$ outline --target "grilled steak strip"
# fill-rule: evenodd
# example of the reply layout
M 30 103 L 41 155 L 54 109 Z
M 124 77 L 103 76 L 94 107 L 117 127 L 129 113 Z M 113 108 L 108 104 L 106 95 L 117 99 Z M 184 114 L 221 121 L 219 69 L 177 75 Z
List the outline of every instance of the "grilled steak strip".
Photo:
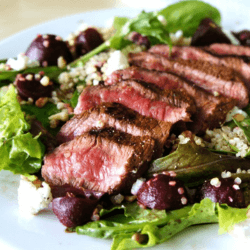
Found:
M 164 91 L 151 85 L 137 82 L 133 80 L 121 81 L 117 85 L 107 86 L 93 86 L 85 88 L 81 94 L 74 112 L 76 114 L 81 114 L 82 112 L 100 104 L 103 102 L 117 102 L 136 111 L 142 115 L 154 118 L 158 120 L 174 123 L 181 120 L 184 121 L 190 121 L 191 114 L 195 113 L 196 109 L 193 99 L 181 91 L 174 90 Z
M 200 60 L 209 62 L 212 64 L 218 65 L 222 65 L 230 68 L 240 73 L 245 79 L 245 84 L 248 90 L 248 93 L 250 93 L 250 65 L 244 62 L 241 58 L 233 57 L 218 57 L 207 52 L 199 48 L 190 46 L 174 46 L 172 49 L 171 53 L 171 57 L 169 56 L 170 50 L 169 51 L 169 46 L 165 45 L 157 45 L 152 47 L 149 51 L 149 52 L 162 55 L 163 56 L 173 60 L 177 59 L 192 60 Z M 246 103 L 250 100 L 247 98 Z
M 81 187 L 95 191 L 105 192 L 110 193 L 129 192 L 132 184 L 139 177 L 147 170 L 148 164 L 152 157 L 154 146 L 154 141 L 151 137 L 147 136 L 138 137 L 109 128 L 98 131 L 91 131 L 75 138 L 72 140 L 61 145 L 50 154 L 46 155 L 44 159 L 44 164 L 42 168 L 42 175 L 46 182 L 53 186 L 58 186 L 69 185 L 77 188 Z
M 213 65 L 208 62 L 204 61 L 200 61 L 188 60 L 179 59 L 175 61 L 164 57 L 160 55 L 149 53 L 151 52 L 141 52 L 136 54 L 130 53 L 129 56 L 129 60 L 131 64 L 151 70 L 165 71 L 173 73 L 183 77 L 188 80 L 193 82 L 200 87 L 208 91 L 213 94 L 219 93 L 225 96 L 230 97 L 237 100 L 237 105 L 240 107 L 245 107 L 247 104 L 246 100 L 248 100 L 248 93 L 246 87 L 244 83 L 239 76 L 237 72 L 224 66 Z
M 204 132 L 207 128 L 212 129 L 218 126 L 225 121 L 227 113 L 235 106 L 236 102 L 229 98 L 221 96 L 216 97 L 208 92 L 189 82 L 184 80 L 180 77 L 166 72 L 153 71 L 133 66 L 123 70 L 118 70 L 109 75 L 106 80 L 105 84 L 115 84 L 122 80 L 133 79 L 155 84 L 157 86 L 162 89 L 184 89 L 188 94 L 194 98 L 197 109 L 196 117 L 200 122 L 199 132 Z M 198 127 L 194 128 L 198 130 Z
M 223 55 L 230 55 L 245 56 L 250 57 L 250 47 L 248 46 L 242 46 L 230 44 L 221 44 L 215 43 L 207 47 L 205 47 L 205 51 L 206 50 L 214 54 Z
M 167 122 L 159 121 L 153 118 L 143 116 L 136 112 L 118 103 L 102 103 L 102 104 L 92 108 L 86 111 L 79 115 L 76 115 L 66 123 L 64 125 L 61 129 L 57 135 L 57 141 L 61 143 L 71 140 L 77 136 L 90 131 L 95 127 L 98 129 L 102 129 L 106 127 L 112 127 L 123 132 L 131 134 L 135 136 L 142 136 L 146 135 L 150 136 L 155 140 L 154 159 L 161 157 L 163 152 L 163 147 L 169 135 L 172 124 Z

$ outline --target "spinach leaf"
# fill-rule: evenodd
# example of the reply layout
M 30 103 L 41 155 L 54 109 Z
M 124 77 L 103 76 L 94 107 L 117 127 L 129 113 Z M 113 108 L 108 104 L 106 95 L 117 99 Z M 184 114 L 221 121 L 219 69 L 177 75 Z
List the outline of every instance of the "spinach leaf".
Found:
M 76 89 L 75 92 L 74 92 L 72 97 L 70 101 L 71 106 L 74 108 L 75 108 L 78 102 L 78 97 L 79 99 L 80 94 Z
M 246 170 L 249 169 L 250 160 L 246 159 L 239 158 L 232 156 L 228 155 L 216 154 L 204 148 L 197 145 L 191 141 L 186 144 L 179 144 L 177 150 L 170 154 L 164 157 L 158 159 L 153 162 L 152 165 L 148 171 L 149 174 L 158 173 L 165 171 L 175 171 L 178 178 L 184 182 L 187 186 L 191 187 L 196 186 L 203 183 L 207 179 L 215 177 L 220 177 L 221 173 L 226 170 L 228 171 L 235 172 L 239 168 Z
M 177 3 L 170 5 L 164 9 L 158 12 L 159 15 L 163 15 L 167 22 L 167 26 L 168 32 L 174 33 L 179 30 L 182 30 L 184 35 L 188 37 L 193 35 L 203 18 L 210 18 L 216 23 L 220 26 L 221 19 L 220 12 L 214 7 L 207 3 L 200 1 L 182 1 Z
M 52 103 L 47 103 L 44 107 L 40 108 L 34 105 L 30 105 L 26 104 L 21 106 L 22 111 L 26 112 L 25 113 L 35 117 L 38 121 L 40 121 L 44 128 L 49 132 L 54 135 L 58 132 L 59 128 L 54 129 L 50 128 L 50 123 L 48 117 L 55 114 L 59 112 L 56 105 Z

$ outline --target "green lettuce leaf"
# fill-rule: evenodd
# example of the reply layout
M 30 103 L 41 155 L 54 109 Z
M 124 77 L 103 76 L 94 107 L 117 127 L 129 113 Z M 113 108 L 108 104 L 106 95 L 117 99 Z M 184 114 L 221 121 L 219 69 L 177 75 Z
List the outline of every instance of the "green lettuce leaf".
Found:
M 208 199 L 205 199 L 199 203 L 189 206 L 180 209 L 167 212 L 164 210 L 158 210 L 144 209 L 139 207 L 136 202 L 134 203 L 128 203 L 117 207 L 119 210 L 124 208 L 124 214 L 119 214 L 108 217 L 105 215 L 105 220 L 91 222 L 83 226 L 80 226 L 75 229 L 78 234 L 85 234 L 93 237 L 106 238 L 114 238 L 111 250 L 119 250 L 153 246 L 161 243 L 169 239 L 179 232 L 192 225 L 207 223 L 214 223 L 218 222 L 218 219 L 215 207 L 217 205 Z M 135 233 L 140 233 L 148 236 L 148 240 L 145 244 L 141 244 L 133 240 L 131 236 Z
M 0 103 L 0 156 L 1 160 L 0 165 L 0 170 L 4 169 L 12 171 L 14 173 L 24 174 L 35 173 L 40 169 L 42 160 L 43 150 L 37 138 L 33 138 L 30 133 L 26 133 L 30 128 L 29 124 L 25 121 L 23 111 L 22 113 L 21 108 L 17 100 L 15 90 L 13 86 L 10 86 L 9 90 L 5 95 L 1 96 Z
M 228 232 L 232 230 L 234 225 L 247 219 L 247 212 L 250 208 L 250 205 L 246 208 L 241 209 L 237 208 L 229 207 L 228 205 L 222 204 L 224 205 L 217 205 L 218 214 L 219 228 L 219 234 L 223 234 Z
M 164 242 L 168 240 L 176 234 L 185 229 L 193 225 L 212 223 L 219 223 L 219 233 L 221 234 L 230 231 L 235 224 L 247 219 L 246 213 L 250 207 L 242 209 L 230 207 L 224 204 L 220 205 L 206 198 L 199 203 L 187 206 L 180 209 L 171 211 L 144 209 L 139 206 L 136 202 L 132 203 L 125 203 L 119 206 L 115 206 L 109 210 L 103 209 L 100 214 L 104 218 L 99 221 L 91 222 L 82 226 L 76 227 L 75 231 L 79 234 L 87 235 L 92 237 L 105 238 L 113 238 L 111 250 L 121 250 L 139 248 L 151 247 Z M 136 232 L 148 239 L 142 243 L 135 241 L 132 237 Z M 118 211 L 115 215 L 114 211 Z

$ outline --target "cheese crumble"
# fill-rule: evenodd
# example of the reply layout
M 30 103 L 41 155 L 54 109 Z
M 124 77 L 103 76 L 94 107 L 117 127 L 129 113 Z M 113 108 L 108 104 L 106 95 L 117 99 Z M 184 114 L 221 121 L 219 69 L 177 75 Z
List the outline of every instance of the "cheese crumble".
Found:
M 51 188 L 49 186 L 46 182 L 42 182 L 41 185 L 37 186 L 34 182 L 30 181 L 25 177 L 21 175 L 20 184 L 18 190 L 18 198 L 19 210 L 22 215 L 26 215 L 27 216 L 31 215 L 35 215 L 40 211 L 48 207 L 49 204 L 52 200 Z
M 20 53 L 19 55 L 18 53 L 17 59 L 11 58 L 8 59 L 6 63 L 6 65 L 10 66 L 13 70 L 22 70 L 28 68 L 37 67 L 39 66 L 39 62 L 34 60 L 29 59 L 24 53 Z

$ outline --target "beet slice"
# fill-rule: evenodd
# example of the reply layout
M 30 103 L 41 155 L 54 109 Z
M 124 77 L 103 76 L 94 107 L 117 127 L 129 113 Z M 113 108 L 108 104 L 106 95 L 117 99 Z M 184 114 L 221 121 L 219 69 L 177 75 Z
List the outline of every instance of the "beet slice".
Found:
M 209 18 L 204 18 L 206 19 L 203 19 L 197 29 L 192 38 L 191 45 L 194 46 L 207 46 L 214 43 L 224 43 L 231 44 L 231 42 L 229 38 L 224 34 L 222 30 L 213 20 Z
M 163 210 L 163 209 L 170 210 L 178 209 L 183 207 L 187 205 L 188 201 L 185 188 L 182 182 L 173 177 L 166 175 L 160 174 L 148 180 L 147 182 L 143 183 L 139 190 L 138 189 L 137 195 L 138 203 L 144 206 L 152 209 L 156 209 Z
M 50 97 L 53 89 L 53 84 L 49 79 L 48 77 L 47 82 L 47 86 L 42 85 L 41 83 L 42 77 L 43 79 L 43 74 L 35 74 L 32 73 L 28 74 L 18 74 L 16 77 L 14 84 L 16 86 L 18 93 L 20 97 L 26 100 L 29 98 L 33 98 L 31 99 L 36 100 L 42 97 Z
M 50 34 L 42 35 L 39 34 L 32 42 L 28 48 L 25 53 L 30 59 L 34 60 L 39 61 L 40 65 L 45 66 L 43 67 L 49 66 L 58 65 L 58 58 L 61 57 L 65 60 L 65 63 L 70 63 L 73 59 L 71 53 L 68 47 L 66 42 L 63 41 L 61 37 L 54 35 Z
M 237 181 L 232 178 L 213 178 L 213 179 L 205 181 L 201 189 L 201 197 L 202 199 L 207 198 L 211 199 L 213 202 L 217 202 L 221 204 L 223 203 L 228 205 L 232 207 L 242 208 L 246 207 L 245 202 L 244 195 Z
M 74 43 L 71 47 L 70 45 L 70 49 L 75 59 L 91 51 L 103 43 L 104 41 L 102 36 L 96 29 L 92 28 L 89 28 L 84 31 L 81 31 L 78 36 L 74 39 Z
M 96 208 L 98 201 L 85 198 L 71 197 L 61 197 L 53 199 L 52 204 L 52 208 L 54 213 L 57 217 L 61 223 L 67 227 L 74 227 L 85 224 L 87 222 L 91 220 L 91 217 L 95 208 Z
M 248 46 L 250 46 L 250 31 L 248 30 L 243 30 L 239 32 L 232 32 L 235 37 L 239 40 L 241 45 Z

